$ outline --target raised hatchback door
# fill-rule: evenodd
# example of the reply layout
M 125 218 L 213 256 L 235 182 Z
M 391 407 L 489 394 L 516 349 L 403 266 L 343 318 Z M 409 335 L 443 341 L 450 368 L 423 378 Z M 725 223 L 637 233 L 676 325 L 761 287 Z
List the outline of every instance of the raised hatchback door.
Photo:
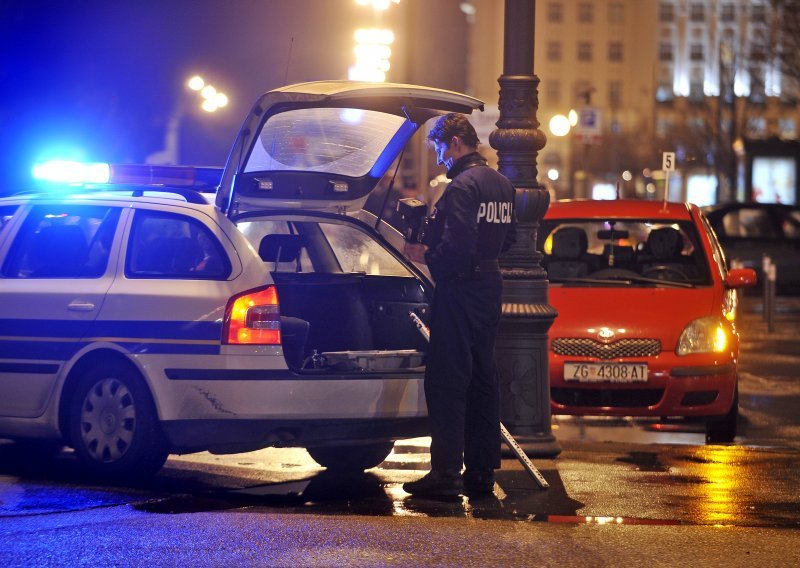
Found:
M 443 112 L 459 112 L 468 114 L 484 107 L 481 101 L 465 95 L 440 89 L 409 85 L 332 81 L 300 84 L 282 88 L 263 95 L 247 118 L 235 142 L 224 172 L 216 203 L 223 211 L 239 213 L 270 208 L 311 209 L 337 211 L 360 209 L 385 172 L 402 151 L 409 139 L 425 121 Z

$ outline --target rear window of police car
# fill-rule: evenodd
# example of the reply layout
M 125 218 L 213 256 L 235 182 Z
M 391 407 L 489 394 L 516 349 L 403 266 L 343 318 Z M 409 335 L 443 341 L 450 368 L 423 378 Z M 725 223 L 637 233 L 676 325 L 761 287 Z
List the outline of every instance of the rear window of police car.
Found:
M 209 228 L 196 219 L 182 215 L 167 212 L 139 209 L 135 213 L 126 259 L 125 275 L 130 278 L 226 279 L 230 274 L 232 269 L 227 253 Z

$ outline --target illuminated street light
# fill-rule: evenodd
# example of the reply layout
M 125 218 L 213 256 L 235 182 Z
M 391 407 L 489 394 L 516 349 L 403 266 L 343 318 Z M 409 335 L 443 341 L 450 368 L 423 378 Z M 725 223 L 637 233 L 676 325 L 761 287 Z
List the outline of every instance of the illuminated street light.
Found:
M 573 127 L 577 125 L 579 117 L 577 112 L 575 109 L 571 109 L 568 114 L 569 124 Z
M 188 88 L 194 91 L 200 91 L 205 86 L 205 82 L 203 78 L 198 75 L 193 75 L 187 82 Z
M 388 29 L 369 28 L 371 29 L 362 28 L 355 31 L 354 36 L 356 43 L 354 50 L 356 61 L 355 65 L 350 67 L 348 74 L 348 79 L 355 80 L 377 82 L 382 82 L 386 80 L 386 74 L 390 68 L 389 60 L 392 52 L 390 46 L 394 41 L 394 33 Z
M 561 137 L 565 136 L 569 133 L 571 126 L 568 117 L 561 114 L 557 114 L 550 119 L 549 126 L 550 131 L 554 136 Z
M 400 0 L 356 0 L 356 4 L 363 6 L 367 6 L 371 5 L 376 11 L 383 11 L 389 8 L 391 3 L 399 4 Z

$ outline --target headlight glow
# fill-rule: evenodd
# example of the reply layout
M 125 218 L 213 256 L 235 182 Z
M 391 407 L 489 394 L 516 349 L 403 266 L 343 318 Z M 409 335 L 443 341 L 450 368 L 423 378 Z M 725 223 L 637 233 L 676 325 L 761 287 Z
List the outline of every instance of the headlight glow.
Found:
M 677 355 L 681 356 L 698 353 L 723 353 L 728 347 L 728 333 L 724 325 L 719 319 L 712 317 L 706 317 L 694 320 L 684 329 L 679 339 L 676 351 Z

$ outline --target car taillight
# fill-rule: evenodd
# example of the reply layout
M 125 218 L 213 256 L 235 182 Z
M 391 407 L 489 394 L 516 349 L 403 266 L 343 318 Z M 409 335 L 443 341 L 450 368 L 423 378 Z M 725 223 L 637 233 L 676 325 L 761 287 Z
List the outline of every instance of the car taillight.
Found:
M 230 299 L 226 307 L 223 343 L 233 344 L 281 345 L 278 296 L 275 286 L 268 286 L 247 291 Z

